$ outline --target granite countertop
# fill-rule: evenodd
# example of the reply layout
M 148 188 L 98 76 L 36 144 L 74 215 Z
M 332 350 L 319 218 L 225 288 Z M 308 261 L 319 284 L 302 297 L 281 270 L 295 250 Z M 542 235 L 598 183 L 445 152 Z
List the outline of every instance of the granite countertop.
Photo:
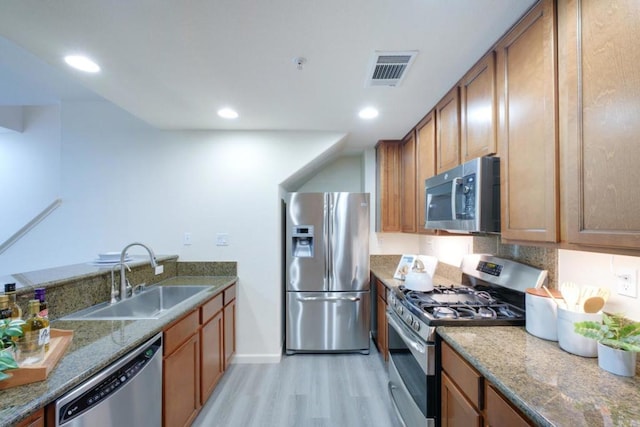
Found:
M 479 327 L 437 327 L 438 334 L 467 360 L 535 423 L 544 426 L 640 426 L 640 378 L 636 377 L 622 377 L 611 374 L 598 367 L 597 358 L 583 358 L 563 351 L 556 342 L 542 340 L 527 333 L 524 327 Z
M 51 323 L 52 328 L 73 330 L 74 334 L 72 344 L 46 380 L 0 391 L 0 427 L 10 426 L 56 399 L 162 331 L 165 326 L 176 320 L 203 302 L 237 281 L 236 276 L 176 276 L 159 283 L 159 285 L 208 285 L 212 288 L 177 305 L 159 319 L 127 321 L 55 321 Z

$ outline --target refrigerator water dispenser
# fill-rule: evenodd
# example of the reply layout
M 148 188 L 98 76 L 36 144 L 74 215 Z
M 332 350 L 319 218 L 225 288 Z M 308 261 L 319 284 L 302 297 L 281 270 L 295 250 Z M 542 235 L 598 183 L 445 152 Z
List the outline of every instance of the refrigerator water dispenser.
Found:
M 303 226 L 294 226 L 292 234 L 292 256 L 300 258 L 312 258 L 314 255 L 314 227 L 310 225 L 305 225 Z

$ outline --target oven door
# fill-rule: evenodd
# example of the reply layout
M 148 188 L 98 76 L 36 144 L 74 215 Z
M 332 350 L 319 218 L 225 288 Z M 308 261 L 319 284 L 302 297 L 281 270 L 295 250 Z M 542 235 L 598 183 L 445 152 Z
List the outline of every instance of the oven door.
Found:
M 389 391 L 392 403 L 401 421 L 408 427 L 419 426 L 435 426 L 436 402 L 435 344 L 426 342 L 412 331 L 392 310 L 387 310 L 388 328 L 389 372 Z

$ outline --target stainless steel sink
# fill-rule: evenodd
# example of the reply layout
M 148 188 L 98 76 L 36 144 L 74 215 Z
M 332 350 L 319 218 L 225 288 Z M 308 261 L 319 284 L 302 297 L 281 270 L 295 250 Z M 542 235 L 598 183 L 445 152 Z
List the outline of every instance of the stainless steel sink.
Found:
M 102 303 L 71 314 L 60 319 L 62 320 L 126 320 L 157 319 L 163 316 L 170 309 L 188 299 L 212 287 L 208 286 L 185 286 L 163 286 L 151 287 L 128 299 L 114 304 Z

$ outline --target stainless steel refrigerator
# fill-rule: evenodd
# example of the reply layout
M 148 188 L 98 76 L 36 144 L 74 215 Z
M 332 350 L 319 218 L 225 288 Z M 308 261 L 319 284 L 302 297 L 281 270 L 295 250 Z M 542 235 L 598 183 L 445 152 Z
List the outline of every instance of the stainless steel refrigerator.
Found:
M 289 193 L 286 207 L 286 304 L 286 354 L 300 352 L 369 352 L 370 307 L 369 258 L 369 193 Z

